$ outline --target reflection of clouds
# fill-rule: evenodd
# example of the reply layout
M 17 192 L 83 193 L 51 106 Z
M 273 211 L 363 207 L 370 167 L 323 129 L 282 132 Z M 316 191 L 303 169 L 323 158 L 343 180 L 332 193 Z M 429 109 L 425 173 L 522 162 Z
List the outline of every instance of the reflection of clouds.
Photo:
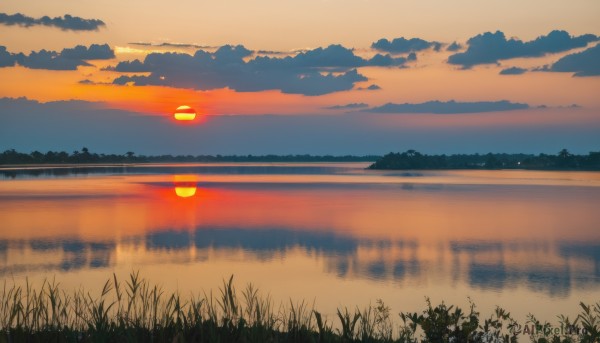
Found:
M 342 256 L 338 255 L 331 256 L 326 261 L 327 271 L 334 273 L 341 277 L 353 277 L 364 278 L 374 280 L 401 280 L 409 278 L 418 277 L 423 272 L 422 268 L 423 262 L 418 260 L 417 255 L 418 243 L 414 241 L 394 241 L 382 240 L 380 241 L 373 240 L 357 242 L 356 248 L 356 252 Z
M 450 248 L 454 257 L 464 256 L 468 258 L 467 267 L 467 280 L 470 285 L 479 288 L 500 290 L 525 284 L 531 290 L 548 293 L 553 296 L 567 296 L 573 287 L 584 287 L 588 285 L 598 285 L 600 281 L 600 275 L 597 271 L 600 258 L 600 250 L 598 245 L 591 244 L 559 242 L 556 247 L 542 242 L 510 242 L 485 241 L 481 242 L 450 242 Z M 584 268 L 589 262 L 593 263 L 595 271 L 590 272 L 590 268 Z M 513 257 L 521 255 L 521 259 Z
M 0 174 L 5 178 L 15 178 L 48 177 L 61 177 L 82 175 L 105 174 L 109 173 L 112 174 L 124 174 L 130 172 L 132 168 L 128 166 L 88 166 L 66 167 L 52 167 L 40 166 L 38 167 L 33 167 L 25 169 L 17 169 L 19 170 L 10 169 L 0 170 Z
M 113 254 L 116 248 L 116 244 L 112 242 L 86 242 L 73 240 L 60 243 L 63 253 L 63 257 L 59 267 L 60 270 L 66 271 L 83 269 L 88 268 L 92 269 L 106 267 L 110 266 L 111 255 Z
M 420 262 L 415 258 L 410 260 L 404 261 L 396 261 L 394 265 L 393 274 L 394 279 L 402 279 L 408 276 L 417 275 L 420 271 Z
M 286 254 L 300 253 L 323 261 L 325 271 L 341 278 L 356 278 L 383 281 L 418 283 L 429 280 L 448 279 L 450 283 L 463 281 L 476 288 L 498 291 L 522 286 L 557 297 L 566 296 L 573 288 L 600 287 L 600 248 L 598 244 L 560 242 L 556 244 L 537 242 L 469 241 L 454 241 L 431 248 L 424 246 L 413 240 L 362 239 L 330 232 L 325 229 L 310 231 L 298 231 L 282 228 L 258 229 L 246 229 L 231 227 L 207 227 L 189 231 L 164 230 L 125 238 L 118 241 L 88 241 L 77 239 L 0 240 L 0 275 L 38 271 L 46 272 L 54 270 L 73 271 L 114 266 L 117 262 L 116 258 L 117 246 L 136 249 L 141 264 L 198 262 L 211 260 L 211 251 L 222 252 L 216 259 L 243 253 L 243 257 L 260 262 L 285 258 Z
M 469 266 L 468 282 L 473 286 L 489 289 L 501 290 L 508 287 L 524 284 L 530 289 L 541 292 L 546 292 L 553 296 L 567 296 L 572 286 L 572 278 L 568 265 L 563 268 L 552 269 L 538 265 L 528 267 L 523 270 L 513 269 L 504 264 L 480 264 L 474 263 Z
M 75 271 L 88 268 L 90 269 L 107 267 L 111 265 L 111 260 L 113 260 L 117 244 L 114 242 L 91 242 L 75 239 L 35 239 L 30 241 L 19 240 L 11 241 L 4 241 L 6 246 L 5 253 L 6 258 L 2 262 L 0 269 L 0 275 L 33 272 L 42 272 L 59 270 L 62 271 Z
M 560 255 L 566 258 L 581 258 L 587 260 L 593 261 L 595 265 L 597 274 L 595 274 L 600 276 L 598 268 L 600 265 L 600 244 L 572 243 L 564 242 L 559 244 L 559 249 Z
M 32 250 L 44 251 L 48 251 L 57 250 L 61 248 L 61 243 L 58 241 L 57 241 L 37 239 L 36 240 L 32 240 L 29 244 Z
M 0 261 L 6 262 L 7 256 L 8 242 L 5 240 L 0 240 Z
M 99 166 L 52 167 L 44 166 L 34 166 L 24 169 L 0 169 L 0 176 L 5 179 L 47 177 L 60 177 L 90 175 L 123 174 L 148 174 L 157 175 L 182 174 L 195 174 L 212 175 L 216 174 L 253 175 L 259 174 L 264 175 L 295 174 L 293 175 L 323 175 L 347 172 L 348 168 L 331 166 L 318 166 L 300 165 L 296 166 L 284 165 L 279 166 L 267 165 L 231 165 L 233 166 L 214 164 L 201 164 L 197 165 L 177 166 L 161 165 L 150 166 L 140 165 L 133 165 L 115 166 L 111 165 Z
M 282 229 L 251 230 L 243 229 L 219 228 L 221 229 L 200 229 L 195 231 L 195 242 L 196 248 L 236 248 L 251 252 L 272 253 L 280 253 L 295 247 L 299 247 L 310 253 L 315 252 L 327 255 L 349 255 L 355 253 L 358 246 L 358 239 L 345 237 L 328 232 L 299 232 Z
M 174 250 L 189 249 L 191 242 L 190 233 L 186 231 L 163 231 L 161 232 L 156 232 L 150 233 L 146 235 L 146 247 L 150 250 Z
M 600 244 L 570 243 L 564 242 L 559 244 L 559 254 L 566 259 L 579 259 L 587 261 L 593 264 L 593 273 L 587 274 L 581 274 L 576 276 L 576 282 L 583 284 L 596 284 L 600 278 Z
M 453 241 L 455 242 L 450 242 L 450 247 L 454 254 L 455 253 L 465 252 L 472 253 L 483 252 L 498 251 L 502 251 L 504 245 L 500 242 L 468 242 L 470 241 L 464 242 L 459 242 Z

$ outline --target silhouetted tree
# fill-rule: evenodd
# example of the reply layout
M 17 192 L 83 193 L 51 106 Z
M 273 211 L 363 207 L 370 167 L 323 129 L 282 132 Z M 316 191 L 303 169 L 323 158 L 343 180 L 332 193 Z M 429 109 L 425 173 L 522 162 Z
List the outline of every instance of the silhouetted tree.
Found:
M 561 169 L 568 169 L 575 168 L 577 164 L 575 159 L 573 155 L 569 153 L 567 149 L 563 149 L 558 153 L 557 157 L 556 166 Z

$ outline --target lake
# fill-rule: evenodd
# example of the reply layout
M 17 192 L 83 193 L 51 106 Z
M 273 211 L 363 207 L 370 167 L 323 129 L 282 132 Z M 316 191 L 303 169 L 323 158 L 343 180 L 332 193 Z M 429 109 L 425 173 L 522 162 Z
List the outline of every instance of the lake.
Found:
M 576 314 L 580 300 L 588 303 L 600 301 L 600 172 L 501 171 L 366 171 L 367 163 L 318 163 L 262 164 L 197 164 L 0 168 L 0 274 L 3 280 L 40 284 L 44 278 L 55 278 L 66 289 L 83 287 L 97 292 L 113 272 L 123 279 L 133 270 L 168 290 L 179 290 L 183 295 L 216 289 L 232 274 L 239 289 L 251 282 L 280 302 L 306 300 L 331 317 L 337 307 L 363 307 L 382 298 L 394 313 L 424 309 L 426 295 L 436 304 L 442 301 L 466 307 L 470 297 L 484 314 L 500 304 L 522 321 L 529 312 L 556 324 L 556 314 Z

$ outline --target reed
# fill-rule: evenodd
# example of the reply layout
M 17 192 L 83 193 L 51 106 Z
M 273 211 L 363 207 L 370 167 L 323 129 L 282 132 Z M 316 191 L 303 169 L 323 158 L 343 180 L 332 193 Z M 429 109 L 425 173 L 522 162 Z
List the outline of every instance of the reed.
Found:
M 236 289 L 233 276 L 224 281 L 217 291 L 183 297 L 178 292 L 167 293 L 159 286 L 152 284 L 133 271 L 123 283 L 114 275 L 107 280 L 99 295 L 93 295 L 83 289 L 67 292 L 55 280 L 45 281 L 36 289 L 28 280 L 21 286 L 4 281 L 0 296 L 0 342 L 404 342 L 478 342 L 509 343 L 521 341 L 563 343 L 577 342 L 600 343 L 600 302 L 589 305 L 580 303 L 581 312 L 572 322 L 568 317 L 558 316 L 560 328 L 539 321 L 531 314 L 522 326 L 504 309 L 497 307 L 489 318 L 483 318 L 471 301 L 468 311 L 444 303 L 434 306 L 428 298 L 422 312 L 402 312 L 395 314 L 380 300 L 362 309 L 339 308 L 331 320 L 315 309 L 314 303 L 290 301 L 276 306 L 270 296 L 249 283 L 240 293 Z

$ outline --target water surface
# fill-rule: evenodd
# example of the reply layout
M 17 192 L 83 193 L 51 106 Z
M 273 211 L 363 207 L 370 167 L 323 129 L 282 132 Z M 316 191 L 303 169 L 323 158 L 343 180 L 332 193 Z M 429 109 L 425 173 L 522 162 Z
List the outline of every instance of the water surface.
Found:
M 363 306 L 382 298 L 397 312 L 423 309 L 425 296 L 465 306 L 468 296 L 484 311 L 500 304 L 522 318 L 530 311 L 555 322 L 555 313 L 576 313 L 579 301 L 597 302 L 600 295 L 600 173 L 586 172 L 494 171 L 368 171 L 364 163 L 250 164 L 214 164 L 13 168 L 0 170 L 0 275 L 5 279 L 38 281 L 53 276 L 65 286 L 97 289 L 114 272 L 123 276 L 134 270 L 168 289 L 191 293 L 218 287 L 222 279 L 234 274 L 239 286 L 251 281 L 279 300 L 312 300 L 323 312 L 333 314 L 337 306 Z

